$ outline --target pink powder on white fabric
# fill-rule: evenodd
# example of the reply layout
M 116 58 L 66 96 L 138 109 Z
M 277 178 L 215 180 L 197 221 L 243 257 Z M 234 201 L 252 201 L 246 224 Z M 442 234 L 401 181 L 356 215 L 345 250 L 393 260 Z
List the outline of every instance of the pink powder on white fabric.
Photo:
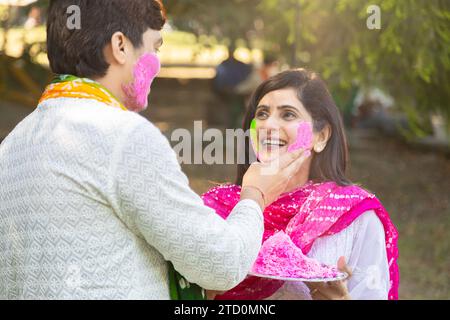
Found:
M 148 107 L 148 96 L 151 90 L 151 84 L 161 69 L 160 61 L 157 55 L 153 53 L 148 53 L 141 56 L 135 65 L 133 74 L 134 78 L 133 83 L 126 85 L 122 85 L 122 89 L 126 97 L 124 105 L 131 111 L 139 112 Z
M 288 235 L 281 230 L 269 238 L 264 242 L 257 258 L 251 270 L 253 273 L 290 278 L 302 278 L 306 279 L 321 278 L 336 278 L 340 273 L 336 267 L 324 265 L 316 260 L 309 258 L 302 253 L 301 249 L 296 246 Z
M 311 148 L 312 147 L 313 137 L 313 128 L 311 123 L 303 121 L 298 124 L 297 131 L 297 135 L 296 142 L 288 147 L 288 152 L 292 152 L 301 149 L 307 150 Z

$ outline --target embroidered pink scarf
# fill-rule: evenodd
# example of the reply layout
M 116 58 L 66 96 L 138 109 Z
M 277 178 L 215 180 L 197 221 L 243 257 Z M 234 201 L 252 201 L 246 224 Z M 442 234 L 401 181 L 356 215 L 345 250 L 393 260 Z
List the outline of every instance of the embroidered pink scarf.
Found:
M 290 236 L 293 241 L 305 254 L 309 252 L 315 240 L 321 237 L 336 234 L 343 230 L 362 214 L 369 210 L 374 210 L 384 227 L 386 243 L 386 247 L 390 276 L 389 300 L 398 300 L 399 272 L 397 263 L 398 253 L 397 241 L 398 233 L 387 212 L 380 202 L 375 196 L 357 185 L 347 186 L 340 186 L 333 182 L 314 183 L 310 180 L 308 183 L 296 190 L 282 195 L 274 202 L 265 209 L 264 214 L 265 227 L 263 241 L 278 231 L 283 230 Z M 277 291 L 283 285 L 283 281 L 264 279 L 250 276 L 233 289 L 228 291 L 224 294 L 216 297 L 216 299 L 257 300 L 267 298 Z M 232 185 L 225 185 L 211 189 L 202 196 L 204 203 L 215 210 L 217 214 L 226 219 L 240 199 L 240 186 Z

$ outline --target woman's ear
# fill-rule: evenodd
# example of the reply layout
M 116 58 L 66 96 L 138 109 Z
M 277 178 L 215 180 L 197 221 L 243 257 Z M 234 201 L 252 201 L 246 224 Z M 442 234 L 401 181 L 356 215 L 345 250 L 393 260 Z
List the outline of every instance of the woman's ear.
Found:
M 325 148 L 331 136 L 332 132 L 331 126 L 327 124 L 317 135 L 314 143 L 313 150 L 317 153 L 318 153 L 322 152 Z
M 127 58 L 128 49 L 127 46 L 127 39 L 125 35 L 121 32 L 117 32 L 112 35 L 111 40 L 111 57 L 115 63 L 122 65 L 126 64 Z

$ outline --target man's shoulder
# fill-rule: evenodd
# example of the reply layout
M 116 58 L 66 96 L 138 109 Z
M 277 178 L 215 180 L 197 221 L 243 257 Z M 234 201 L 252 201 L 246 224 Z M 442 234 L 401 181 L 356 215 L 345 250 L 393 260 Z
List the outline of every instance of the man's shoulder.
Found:
M 65 99 L 64 98 L 46 101 L 38 106 L 38 114 L 35 121 L 48 121 L 58 123 L 58 127 L 64 129 L 66 133 L 72 134 L 76 136 L 83 136 L 86 140 L 92 143 L 100 142 L 103 144 L 117 144 L 118 140 L 122 139 L 129 140 L 135 140 L 142 136 L 147 140 L 163 140 L 165 138 L 157 127 L 146 118 L 137 113 L 116 108 L 97 101 L 84 99 Z M 52 134 L 57 134 L 53 129 Z
M 83 126 L 91 127 L 92 129 L 121 132 L 127 131 L 136 127 L 147 128 L 147 130 L 160 131 L 148 120 L 137 113 L 106 105 L 106 104 L 92 100 L 80 99 L 66 99 L 62 98 L 42 103 L 38 107 L 41 111 L 47 113 L 47 116 L 54 117 L 74 126 Z

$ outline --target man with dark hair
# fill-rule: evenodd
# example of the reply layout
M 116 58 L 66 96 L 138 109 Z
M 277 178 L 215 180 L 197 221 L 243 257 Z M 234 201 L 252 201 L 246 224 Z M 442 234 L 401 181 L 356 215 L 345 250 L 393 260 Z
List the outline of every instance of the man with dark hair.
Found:
M 228 290 L 243 280 L 256 257 L 261 244 L 263 229 L 262 208 L 282 192 L 288 179 L 302 164 L 298 153 L 280 160 L 281 168 L 276 174 L 264 177 L 261 163 L 253 165 L 245 176 L 240 201 L 226 221 L 217 216 L 189 187 L 187 178 L 182 172 L 168 141 L 153 124 L 135 112 L 145 109 L 152 81 L 161 67 L 156 52 L 162 43 L 161 30 L 165 22 L 164 9 L 159 0 L 52 0 L 50 4 L 48 18 L 48 55 L 51 68 L 58 75 L 46 89 L 36 109 L 13 130 L 0 146 L 0 299 L 169 299 L 169 262 L 189 281 L 210 290 Z M 79 26 L 74 28 L 67 21 L 71 18 L 79 18 Z
M 130 42 L 132 48 L 141 48 L 144 44 L 151 47 L 142 49 L 157 49 L 163 44 L 160 32 L 166 21 L 161 4 L 157 1 L 136 0 L 132 1 L 96 0 L 94 5 L 90 0 L 81 1 L 61 0 L 51 2 L 48 14 L 47 39 L 48 58 L 53 72 L 59 74 L 75 74 L 80 77 L 97 78 L 105 76 L 111 63 L 110 57 L 105 56 L 105 47 L 113 45 L 113 41 L 121 41 L 119 49 L 125 49 L 126 42 Z M 74 5 L 80 9 L 73 14 L 80 12 L 80 30 L 67 28 L 68 15 L 66 9 Z

